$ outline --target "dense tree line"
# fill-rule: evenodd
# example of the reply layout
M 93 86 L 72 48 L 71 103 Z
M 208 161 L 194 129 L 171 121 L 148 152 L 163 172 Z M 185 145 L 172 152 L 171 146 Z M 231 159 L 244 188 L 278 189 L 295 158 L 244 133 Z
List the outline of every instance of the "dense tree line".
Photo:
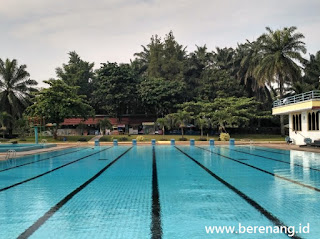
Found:
M 93 108 L 95 113 L 118 117 L 130 114 L 138 114 L 151 115 L 160 118 L 170 114 L 174 114 L 181 110 L 185 111 L 187 106 L 200 104 L 200 108 L 209 104 L 222 114 L 209 116 L 221 127 L 236 125 L 243 126 L 248 125 L 248 119 L 257 126 L 264 117 L 261 112 L 270 112 L 273 100 L 295 94 L 320 88 L 319 82 L 320 70 L 320 50 L 314 55 L 309 55 L 309 59 L 304 59 L 303 55 L 306 51 L 303 35 L 297 31 L 296 27 L 290 27 L 277 30 L 266 28 L 266 32 L 254 41 L 238 44 L 236 48 L 217 48 L 211 52 L 206 46 L 197 46 L 195 51 L 188 53 L 187 47 L 178 43 L 171 31 L 162 39 L 156 35 L 151 37 L 149 45 L 142 46 L 142 51 L 134 54 L 134 59 L 128 64 L 120 64 L 113 62 L 102 63 L 98 69 L 94 69 L 94 63 L 84 61 L 76 52 L 69 52 L 69 62 L 56 69 L 56 79 L 49 80 L 50 87 L 60 87 L 68 88 L 65 98 L 76 97 L 83 102 L 85 109 L 93 115 Z M 32 100 L 35 91 L 36 81 L 30 79 L 25 65 L 19 66 L 15 60 L 8 60 L 0 62 L 0 93 L 2 128 L 12 131 L 13 125 L 8 118 L 19 119 L 26 108 Z M 240 118 L 231 111 L 222 111 L 223 106 L 231 105 L 232 102 L 236 103 L 236 99 L 240 99 L 244 102 L 250 102 L 254 109 L 250 108 L 246 118 Z M 40 105 L 39 99 L 50 92 L 45 89 L 38 93 L 33 101 Z M 206 114 L 196 114 L 195 120 L 199 125 L 203 125 L 201 118 L 208 117 L 209 112 L 205 110 Z M 71 111 L 75 114 L 82 115 L 84 109 L 80 106 L 79 111 Z M 33 107 L 33 112 L 46 112 Z M 284 120 L 281 116 L 280 124 L 284 125 Z M 218 104 L 223 104 L 219 109 Z M 273 117 L 274 122 L 278 121 Z

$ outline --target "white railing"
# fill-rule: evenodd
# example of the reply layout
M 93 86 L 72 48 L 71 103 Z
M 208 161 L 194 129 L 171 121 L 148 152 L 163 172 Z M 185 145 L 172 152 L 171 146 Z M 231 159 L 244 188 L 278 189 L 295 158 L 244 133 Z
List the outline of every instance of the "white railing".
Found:
M 320 101 L 320 90 L 315 90 L 313 91 L 312 91 L 296 95 L 292 96 L 282 99 L 277 100 L 273 102 L 273 107 L 277 107 L 290 104 L 301 102 L 313 99 L 319 99 Z

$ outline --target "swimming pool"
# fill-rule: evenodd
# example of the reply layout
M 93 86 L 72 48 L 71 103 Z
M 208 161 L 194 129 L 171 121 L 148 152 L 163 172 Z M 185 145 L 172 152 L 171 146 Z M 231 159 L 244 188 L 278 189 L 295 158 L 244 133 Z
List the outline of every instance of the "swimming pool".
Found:
M 0 152 L 7 152 L 8 150 L 12 150 L 12 149 L 16 151 L 16 152 L 27 151 L 38 149 L 48 148 L 52 147 L 56 147 L 56 144 L 0 144 Z
M 102 146 L 93 148 L 74 148 L 31 156 L 0 163 L 0 238 L 169 238 L 288 238 L 284 233 L 269 232 L 243 233 L 206 233 L 206 226 L 235 226 L 237 231 L 240 222 L 243 227 L 265 227 L 274 228 L 276 224 L 291 230 L 293 226 L 299 231 L 299 227 L 309 229 L 309 233 L 298 233 L 292 238 L 320 238 L 320 154 L 296 151 L 287 151 L 267 148 L 242 146 L 176 146 L 114 146 Z

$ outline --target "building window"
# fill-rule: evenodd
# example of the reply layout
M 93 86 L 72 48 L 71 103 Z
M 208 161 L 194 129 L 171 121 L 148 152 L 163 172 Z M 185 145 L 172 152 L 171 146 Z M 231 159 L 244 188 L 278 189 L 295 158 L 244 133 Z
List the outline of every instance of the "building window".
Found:
M 296 115 L 292 115 L 292 126 L 293 124 L 292 130 L 295 131 L 301 131 L 301 114 L 294 114 Z
M 295 115 L 292 115 L 292 119 L 293 125 L 292 130 L 295 131 L 296 129 L 296 119 Z
M 311 117 L 311 113 L 308 113 L 308 130 L 311 130 L 312 128 Z
M 302 123 L 301 117 L 302 119 L 301 114 L 299 114 L 299 130 L 300 132 L 302 130 L 301 123 L 302 125 L 301 121 Z
M 312 112 L 308 113 L 308 130 L 319 130 L 319 113 L 315 112 Z

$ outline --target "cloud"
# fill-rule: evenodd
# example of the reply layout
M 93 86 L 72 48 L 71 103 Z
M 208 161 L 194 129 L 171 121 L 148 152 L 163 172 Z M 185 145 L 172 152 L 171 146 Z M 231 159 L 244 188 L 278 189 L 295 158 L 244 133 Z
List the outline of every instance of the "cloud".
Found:
M 10 57 L 16 58 L 22 63 L 26 63 L 33 78 L 41 81 L 55 76 L 54 68 L 67 61 L 67 52 L 76 50 L 83 59 L 96 62 L 96 67 L 99 67 L 99 63 L 108 61 L 129 62 L 134 53 L 141 50 L 141 45 L 147 45 L 152 34 L 157 34 L 163 37 L 172 29 L 179 43 L 188 46 L 187 50 L 191 51 L 195 49 L 195 44 L 200 45 L 206 44 L 212 50 L 216 47 L 233 46 L 248 39 L 253 40 L 265 31 L 265 27 L 269 26 L 275 29 L 280 27 L 296 25 L 306 37 L 307 48 L 313 53 L 317 50 L 320 34 L 317 30 L 320 26 L 320 16 L 317 12 L 320 7 L 320 2 L 316 0 L 311 0 L 307 2 L 300 0 L 286 0 L 282 1 L 274 0 L 265 1 L 245 0 L 241 1 L 233 0 L 224 1 L 212 0 L 189 1 L 185 0 L 129 0 L 97 0 L 93 1 L 83 0 L 64 1 L 60 0 L 31 0 L 27 1 L 15 0 L 8 1 L 0 0 L 0 30 L 2 34 L 0 48 L 0 58 Z

